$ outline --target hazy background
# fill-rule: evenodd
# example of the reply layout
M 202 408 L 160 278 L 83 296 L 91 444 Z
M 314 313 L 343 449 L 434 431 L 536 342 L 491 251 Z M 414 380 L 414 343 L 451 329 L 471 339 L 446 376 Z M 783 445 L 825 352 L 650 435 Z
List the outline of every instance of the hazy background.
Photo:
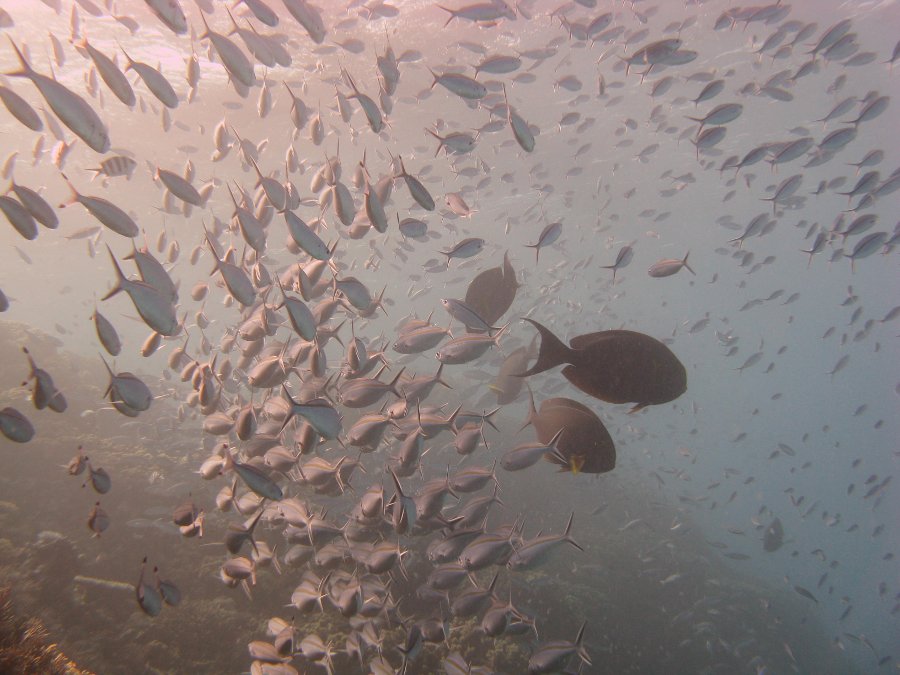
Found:
M 444 193 L 460 190 L 476 213 L 470 220 L 434 213 L 425 219 L 440 238 L 414 243 L 406 261 L 396 257 L 397 229 L 357 241 L 342 238 L 340 264 L 376 292 L 386 285 L 389 317 L 356 324 L 358 334 L 391 339 L 396 322 L 411 312 L 445 321 L 438 299 L 464 296 L 467 281 L 509 252 L 524 284 L 511 311 L 510 347 L 531 338 L 532 329 L 514 319 L 527 312 L 565 337 L 621 326 L 667 339 L 688 370 L 689 391 L 676 402 L 628 417 L 625 406 L 602 405 L 565 384 L 560 394 L 584 401 L 602 416 L 618 446 L 619 467 L 603 478 L 559 476 L 565 487 L 547 522 L 557 528 L 573 506 L 584 513 L 604 503 L 603 485 L 648 484 L 700 529 L 704 538 L 752 558 L 724 563 L 792 593 L 794 584 L 814 590 L 819 602 L 808 611 L 864 671 L 877 663 L 867 647 L 843 635 L 868 636 L 880 657 L 897 651 L 898 497 L 893 482 L 875 498 L 863 499 L 869 488 L 895 472 L 897 461 L 897 323 L 878 323 L 898 301 L 898 269 L 893 252 L 859 261 L 853 274 L 848 259 L 829 263 L 832 246 L 807 265 L 808 225 L 829 229 L 848 199 L 833 192 L 811 196 L 820 181 L 846 176 L 842 192 L 854 187 L 857 163 L 869 150 L 883 148 L 882 180 L 896 170 L 898 76 L 887 66 L 900 24 L 898 3 L 793 2 L 789 19 L 819 22 L 813 40 L 841 18 L 850 17 L 862 49 L 876 52 L 875 62 L 852 69 L 833 62 L 794 83 L 790 103 L 738 93 L 745 84 L 798 68 L 807 58 L 803 44 L 782 60 L 752 53 L 775 28 L 757 23 L 714 32 L 712 25 L 729 3 L 633 5 L 648 17 L 646 42 L 662 38 L 669 23 L 697 18 L 680 36 L 699 57 L 688 65 L 655 70 L 644 79 L 615 68 L 624 45 L 574 43 L 548 14 L 561 3 L 523 3 L 535 16 L 483 30 L 457 20 L 441 30 L 446 15 L 428 2 L 397 2 L 399 17 L 365 20 L 359 7 L 324 11 L 329 41 L 363 40 L 366 52 L 357 55 L 330 44 L 318 49 L 278 5 L 294 66 L 266 74 L 275 102 L 266 120 L 256 114 L 258 87 L 242 102 L 198 42 L 202 74 L 197 99 L 171 112 L 174 127 L 163 133 L 158 105 L 140 82 L 134 87 L 148 109 L 129 111 L 100 83 L 104 106 L 88 98 L 109 126 L 114 151 L 128 150 L 139 163 L 133 179 L 90 180 L 87 170 L 103 159 L 78 142 L 64 170 L 82 193 L 103 196 L 132 212 L 155 252 L 159 232 L 180 243 L 181 255 L 172 269 L 190 325 L 201 308 L 213 322 L 206 334 L 214 345 L 239 314 L 223 305 L 207 250 L 193 267 L 187 257 L 202 240 L 201 222 L 229 218 L 233 207 L 223 184 L 215 188 L 205 213 L 197 208 L 189 218 L 159 212 L 162 191 L 152 182 L 148 164 L 180 172 L 188 158 L 196 165 L 196 180 L 236 181 L 251 191 L 256 175 L 242 170 L 234 149 L 223 162 L 211 163 L 212 129 L 222 118 L 253 143 L 269 139 L 259 165 L 282 176 L 292 128 L 285 79 L 312 110 L 321 104 L 329 137 L 318 149 L 303 131 L 293 146 L 309 170 L 291 178 L 306 198 L 312 171 L 339 147 L 346 185 L 364 150 L 373 179 L 389 172 L 388 149 L 424 180 L 442 209 Z M 90 315 L 115 278 L 105 251 L 90 257 L 87 242 L 65 237 L 97 222 L 77 204 L 60 211 L 61 227 L 26 242 L 9 225 L 0 226 L 0 287 L 12 300 L 3 317 L 59 337 L 64 348 L 97 362 L 79 385 L 103 388 L 106 380 Z M 534 153 L 524 156 L 507 129 L 481 135 L 475 153 L 460 159 L 433 158 L 436 141 L 422 131 L 442 119 L 453 130 L 481 128 L 492 117 L 432 83 L 426 65 L 438 71 L 474 65 L 483 57 L 457 44 L 460 39 L 484 45 L 488 53 L 556 46 L 556 53 L 534 69 L 535 83 L 485 75 L 478 79 L 506 81 L 511 105 L 540 132 Z M 822 167 L 804 169 L 802 158 L 773 171 L 764 162 L 739 172 L 717 170 L 728 155 L 742 156 L 757 145 L 811 135 L 818 141 L 840 124 L 815 122 L 846 96 L 862 97 L 872 90 L 893 100 L 880 118 L 860 125 L 856 139 Z M 83 34 L 108 55 L 121 43 L 132 57 L 158 64 L 182 97 L 189 38 L 173 36 L 137 2 L 118 5 L 142 25 L 135 37 L 111 18 L 80 15 Z M 355 109 L 352 137 L 334 108 L 334 81 L 342 64 L 366 93 L 376 95 L 375 55 L 385 49 L 385 30 L 396 55 L 415 49 L 423 58 L 400 66 L 401 78 L 387 130 L 377 139 Z M 31 160 L 39 137 L 2 111 L 0 129 L 3 159 L 18 152 L 12 176 L 56 205 L 68 199 L 68 188 L 47 155 L 54 140 L 45 132 L 44 156 Z M 40 2 L 5 2 L 16 26 L 4 29 L 19 45 L 28 45 L 35 70 L 49 73 L 47 30 L 68 35 L 72 2 L 59 16 Z M 126 343 L 116 367 L 155 376 L 162 372 L 175 339 L 147 360 L 138 351 L 148 331 L 123 295 L 100 305 Z M 801 172 L 800 201 L 779 211 L 774 231 L 743 243 L 754 259 L 743 267 L 730 240 L 758 213 L 771 212 L 770 187 Z M 694 147 L 680 133 L 715 105 L 739 101 L 745 108 L 715 152 L 696 157 Z M 489 407 L 492 397 L 473 371 L 493 369 L 501 357 L 494 355 L 470 366 L 449 367 L 449 379 L 471 407 Z M 19 383 L 27 373 L 23 356 L 12 352 L 3 357 L 3 405 L 15 405 L 41 427 L 49 413 L 30 410 Z M 467 235 L 489 241 L 487 252 L 446 272 L 425 273 L 422 266 Z M 788 543 L 774 554 L 763 553 L 757 518 L 762 506 L 782 520 Z M 696 274 L 653 280 L 645 271 L 658 258 L 681 258 L 688 251 Z M 87 62 L 66 42 L 67 63 L 56 76 L 83 96 Z M 284 249 L 285 229 L 278 215 L 269 228 L 269 269 L 280 269 L 292 259 Z M 702 70 L 726 79 L 725 92 L 696 108 L 691 102 L 705 83 L 687 79 Z M 538 267 L 530 248 L 546 222 L 563 221 L 560 243 L 542 251 Z M 895 228 L 898 192 L 875 203 L 876 231 Z M 423 216 L 400 182 L 396 185 L 387 214 Z M 625 243 L 634 246 L 635 260 L 612 281 L 608 266 Z M 12 77 L 5 83 L 36 107 L 45 105 L 32 84 Z M 643 25 L 627 5 L 615 4 L 615 24 L 635 31 Z M 597 121 L 581 132 L 557 123 L 571 109 Z M 556 371 L 531 378 L 540 400 L 562 378 Z M 120 259 L 131 246 L 120 237 L 105 231 L 100 238 Z M 188 291 L 200 279 L 212 285 L 205 306 L 191 301 Z M 429 353 L 409 362 L 408 370 L 431 373 L 437 364 Z M 670 91 L 654 101 L 649 94 L 655 80 L 673 75 Z M 737 336 L 738 352 L 729 358 L 714 331 Z M 163 380 L 149 381 L 158 395 L 175 388 L 177 402 L 188 390 Z M 183 475 L 165 477 L 204 490 L 188 462 Z M 567 74 L 584 83 L 577 94 L 553 85 Z M 535 473 L 501 475 L 503 485 L 527 485 Z M 329 209 L 325 239 L 332 242 L 342 227 Z M 0 71 L 15 67 L 12 48 L 0 47 Z M 60 463 L 72 456 L 77 439 L 60 439 Z M 185 425 L 186 444 L 201 445 L 199 425 Z M 224 33 L 229 22 L 218 5 L 210 24 Z M 522 400 L 503 411 L 512 419 L 523 419 L 526 409 Z M 757 350 L 762 360 L 741 374 L 735 370 Z M 605 537 L 579 515 L 576 531 Z M 129 519 L 127 501 L 115 515 L 113 529 Z M 508 434 L 488 439 L 499 449 L 516 442 Z M 584 21 L 597 14 L 575 7 L 569 19 Z M 192 24 L 199 29 L 199 9 L 185 1 Z M 826 91 L 840 74 L 847 81 L 837 94 Z M 845 354 L 850 362 L 833 377 L 827 374 Z M 781 296 L 741 312 L 746 301 Z M 319 209 L 302 206 L 297 213 L 312 220 Z M 796 452 L 770 457 L 781 442 Z M 660 145 L 642 161 L 635 157 L 650 144 Z M 28 453 L 27 449 L 4 443 L 4 453 Z M 42 522 L 39 529 L 67 530 L 61 523 Z M 343 352 L 333 343 L 328 352 L 333 364 Z M 67 479 L 63 471 L 46 479 L 51 486 Z M 457 173 L 477 166 L 474 179 Z M 523 501 L 509 512 L 535 507 Z

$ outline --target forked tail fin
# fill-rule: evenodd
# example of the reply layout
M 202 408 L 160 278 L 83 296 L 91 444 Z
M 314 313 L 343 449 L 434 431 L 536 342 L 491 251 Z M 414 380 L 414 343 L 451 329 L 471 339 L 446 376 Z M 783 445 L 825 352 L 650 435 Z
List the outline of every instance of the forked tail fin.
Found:
M 536 363 L 527 371 L 513 375 L 519 377 L 525 377 L 545 371 L 562 364 L 570 362 L 572 350 L 544 326 L 533 320 L 523 317 L 523 320 L 527 321 L 537 328 L 541 336 L 541 342 Z

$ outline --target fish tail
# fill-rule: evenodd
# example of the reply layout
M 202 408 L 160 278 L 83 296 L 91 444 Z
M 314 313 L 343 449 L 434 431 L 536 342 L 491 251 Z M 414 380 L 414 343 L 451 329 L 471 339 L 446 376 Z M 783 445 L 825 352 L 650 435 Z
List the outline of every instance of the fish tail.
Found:
M 391 382 L 389 386 L 390 391 L 402 399 L 402 395 L 397 389 L 397 385 L 404 372 L 405 368 L 406 367 L 402 368 Z
M 103 395 L 104 398 L 111 393 L 114 383 L 115 375 L 103 356 L 98 353 L 104 365 L 110 376 L 110 382 L 106 390 Z
M 559 452 L 558 442 L 562 435 L 565 430 L 565 425 L 556 432 L 547 445 L 554 451 Z
M 454 412 L 450 416 L 447 420 L 447 424 L 450 429 L 455 429 L 454 423 L 461 410 L 462 406 L 461 403 Z
M 34 73 L 34 72 L 27 60 L 10 36 L 8 36 L 9 41 L 16 53 L 20 66 L 18 70 L 7 72 L 6 75 L 12 77 L 31 77 Z
M 694 271 L 692 269 L 687 263 L 689 255 L 689 251 L 688 251 L 682 261 L 682 264 L 692 275 L 696 275 Z
M 28 360 L 31 373 L 28 379 L 34 378 L 37 368 L 36 364 L 27 347 L 23 346 L 22 349 Z
M 578 633 L 574 644 L 576 649 L 576 653 L 582 661 L 588 665 L 592 665 L 590 658 L 583 644 L 584 638 L 584 633 L 586 626 L 586 622 L 583 622 Z
M 505 334 L 508 329 L 510 324 L 508 323 L 503 326 L 499 328 L 498 332 L 492 336 L 495 345 L 499 347 L 499 339 Z M 490 327 L 493 328 L 495 327 Z
M 436 383 L 442 384 L 444 386 L 449 389 L 453 388 L 452 386 L 441 378 L 442 371 L 445 363 L 441 363 L 435 376 Z
M 204 33 L 197 38 L 201 40 L 210 35 L 210 29 L 204 13 L 201 11 L 200 13 L 204 28 L 205 28 Z M 233 16 L 232 21 L 233 23 Z
M 570 533 L 574 516 L 574 511 L 573 511 L 568 521 L 562 537 L 563 541 L 565 541 L 569 543 L 579 550 L 584 551 L 583 547 L 580 545 L 572 538 Z
M 500 405 L 493 410 L 482 415 L 483 422 L 485 422 L 493 428 L 494 430 L 499 431 L 495 424 L 489 419 L 494 415 L 500 410 Z M 484 445 L 487 445 L 486 441 Z
M 116 284 L 108 293 L 101 298 L 102 302 L 114 296 L 125 289 L 125 284 L 127 283 L 127 279 L 121 269 L 108 244 L 106 246 L 111 260 L 114 266 L 116 273 Z
M 567 363 L 570 358 L 571 350 L 548 329 L 534 320 L 524 317 L 522 318 L 536 327 L 542 338 L 536 363 L 528 370 L 519 374 L 513 374 L 517 377 L 525 377 L 545 371 L 564 363 Z
M 443 6 L 438 4 L 437 7 L 449 13 L 450 15 L 444 25 L 445 28 L 457 15 L 457 11 Z
M 381 309 L 385 316 L 387 316 L 386 310 L 383 304 L 383 300 L 384 294 L 386 290 L 386 285 L 375 299 L 373 303 L 375 309 Z
M 78 202 L 79 193 L 77 191 L 74 186 L 65 174 L 61 172 L 61 175 L 66 182 L 71 194 L 68 200 L 60 204 L 58 208 L 64 208 L 68 206 Z M 99 170 L 98 173 L 94 177 L 99 174 Z
M 570 461 L 558 448 L 554 448 L 549 452 L 544 454 L 543 458 L 552 464 L 559 466 L 559 471 L 562 472 L 566 471 L 570 466 Z
M 204 230 L 205 238 L 212 254 L 215 262 L 214 268 L 209 274 L 213 274 L 220 269 L 221 265 L 221 261 L 219 257 L 218 253 L 210 237 L 208 230 L 207 231 L 204 224 Z

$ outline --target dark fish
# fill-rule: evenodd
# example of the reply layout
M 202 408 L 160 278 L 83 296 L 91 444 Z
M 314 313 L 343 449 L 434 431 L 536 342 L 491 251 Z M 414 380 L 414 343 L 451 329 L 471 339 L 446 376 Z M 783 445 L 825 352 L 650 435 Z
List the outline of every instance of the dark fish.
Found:
M 795 592 L 804 597 L 811 600 L 818 605 L 818 602 L 814 595 L 809 591 L 803 587 L 796 585 L 794 587 Z
M 135 587 L 136 598 L 142 610 L 151 617 L 157 616 L 161 611 L 163 604 L 163 598 L 155 584 L 150 584 L 145 581 L 145 572 L 147 561 L 146 556 L 142 562 L 140 577 Z
M 674 400 L 686 391 L 686 369 L 666 345 L 651 337 L 638 332 L 623 330 L 604 331 L 582 335 L 571 339 L 569 348 L 547 328 L 530 319 L 523 319 L 537 327 L 542 338 L 537 361 L 533 367 L 519 376 L 524 377 L 543 372 L 561 364 L 569 364 L 561 372 L 572 384 L 593 397 L 612 403 L 636 403 L 630 413 L 650 405 L 665 403 Z
M 199 509 L 190 497 L 175 508 L 172 514 L 172 518 L 175 525 L 182 526 L 190 525 L 196 519 L 199 514 Z
M 777 550 L 782 546 L 784 537 L 783 527 L 780 519 L 776 517 L 765 530 L 763 538 L 763 542 L 764 550 L 768 552 L 773 552 Z
M 616 259 L 613 265 L 605 266 L 600 266 L 605 269 L 611 269 L 613 272 L 613 282 L 614 284 L 617 270 L 625 267 L 633 260 L 633 250 L 631 246 L 624 246 L 619 251 Z
M 480 273 L 469 283 L 464 302 L 470 307 L 486 322 L 492 324 L 498 321 L 508 310 L 514 301 L 519 284 L 516 279 L 516 273 L 509 261 L 508 254 L 504 254 L 504 266 L 491 268 Z
M 546 455 L 550 461 L 576 473 L 604 473 L 610 471 L 615 467 L 616 453 L 612 438 L 597 415 L 581 403 L 567 398 L 560 397 L 548 399 L 542 402 L 539 411 L 535 410 L 532 400 L 528 423 L 534 425 L 540 443 L 549 444 L 561 429 L 562 433 L 556 443 L 557 452 Z

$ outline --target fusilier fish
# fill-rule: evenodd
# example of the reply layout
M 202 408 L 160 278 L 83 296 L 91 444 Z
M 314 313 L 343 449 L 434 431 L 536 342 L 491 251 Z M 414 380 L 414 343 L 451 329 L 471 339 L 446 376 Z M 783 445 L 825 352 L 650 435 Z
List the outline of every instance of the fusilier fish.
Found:
M 695 273 L 687 263 L 689 252 L 681 259 L 662 259 L 653 264 L 648 270 L 649 277 L 660 278 L 671 276 L 679 272 L 682 268 L 687 269 L 693 276 Z
M 57 81 L 54 77 L 48 77 L 33 70 L 19 49 L 10 37 L 10 42 L 19 60 L 20 68 L 7 74 L 13 77 L 22 77 L 32 80 L 46 102 L 63 123 L 92 149 L 101 154 L 107 152 L 111 146 L 107 128 L 92 107 L 82 98 Z

